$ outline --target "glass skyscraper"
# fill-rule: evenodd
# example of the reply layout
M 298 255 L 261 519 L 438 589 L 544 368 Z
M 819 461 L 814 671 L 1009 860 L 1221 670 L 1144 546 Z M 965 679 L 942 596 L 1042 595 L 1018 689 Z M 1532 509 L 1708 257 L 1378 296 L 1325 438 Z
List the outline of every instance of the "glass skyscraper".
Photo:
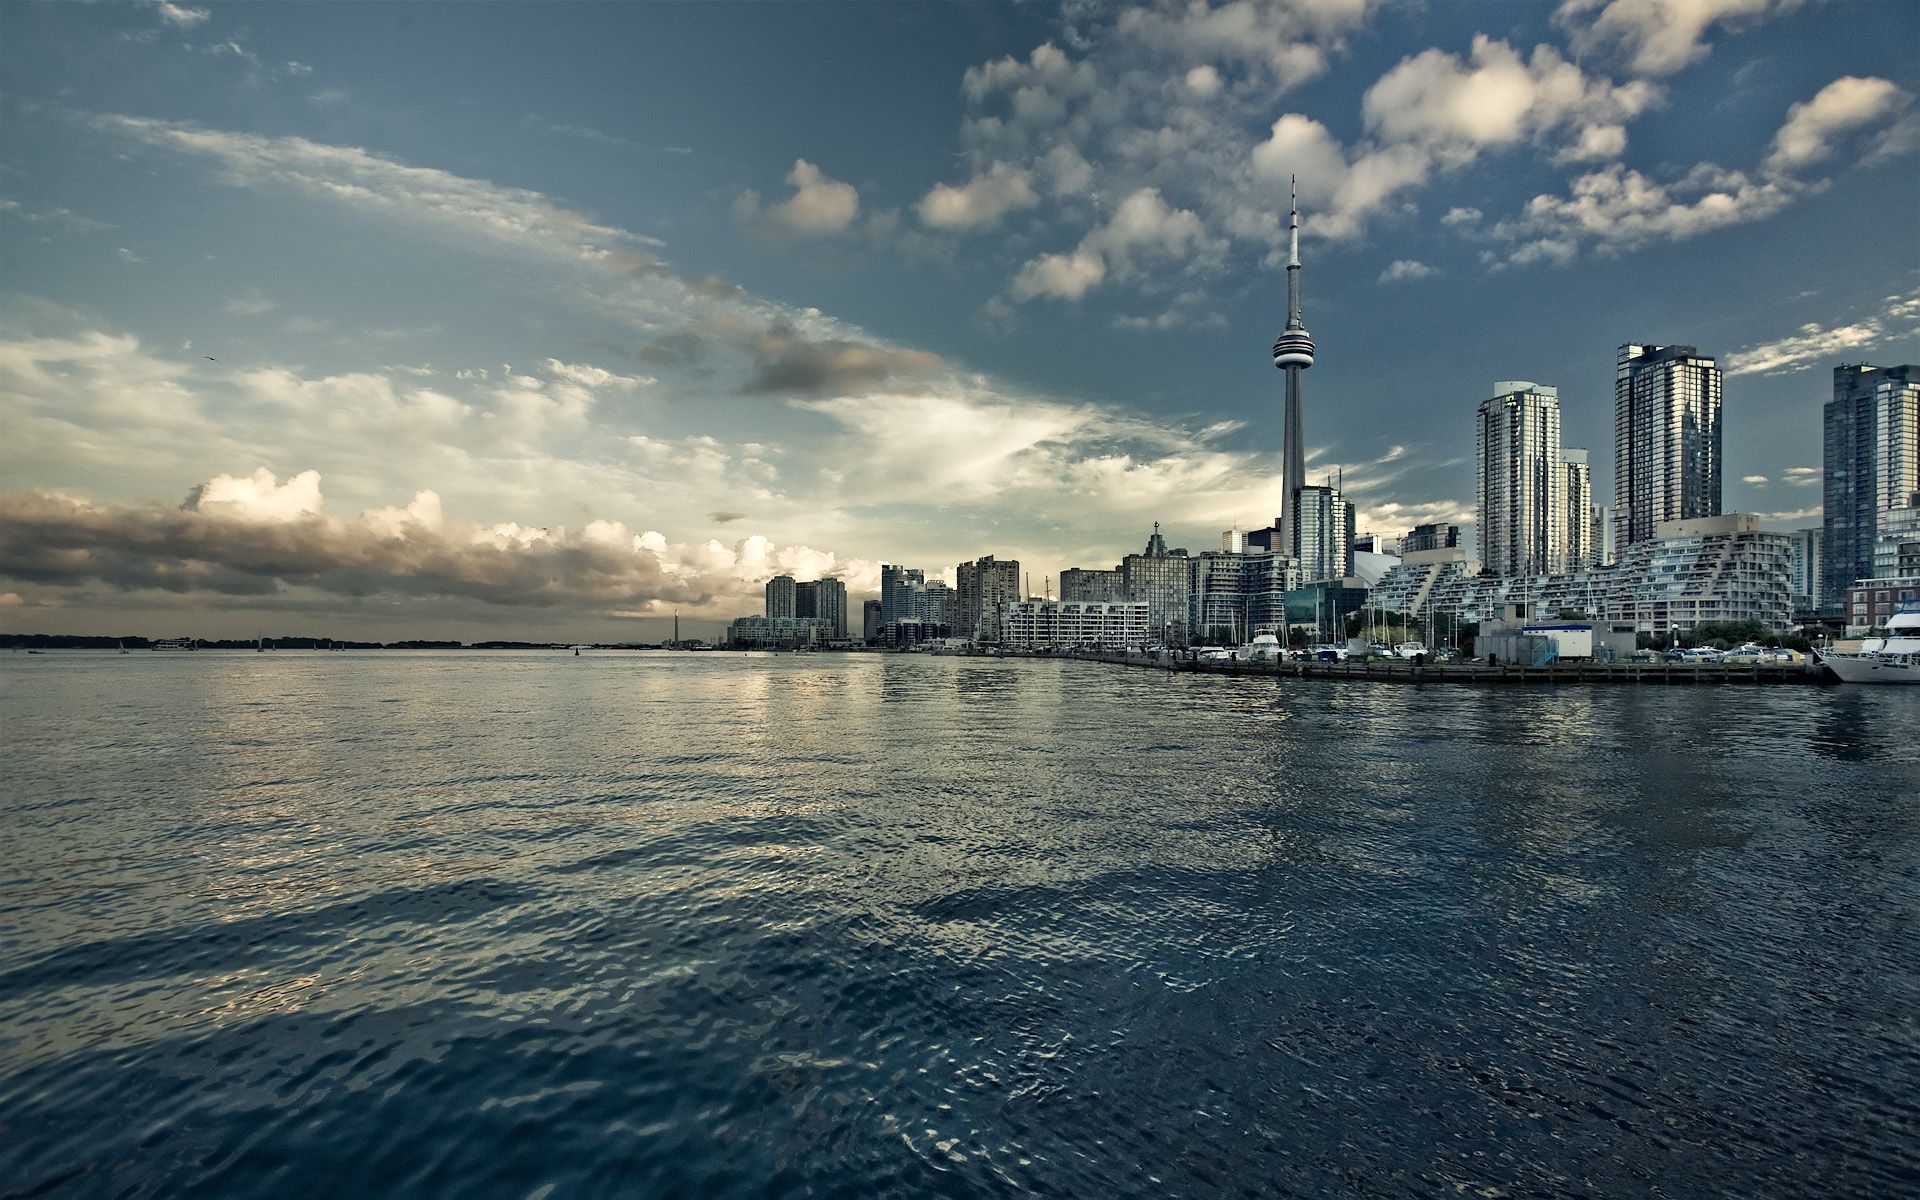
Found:
M 1614 429 L 1616 549 L 1654 538 L 1660 522 L 1720 515 L 1722 504 L 1721 372 L 1713 356 L 1701 356 L 1693 346 L 1630 344 L 1620 346 L 1617 358 Z

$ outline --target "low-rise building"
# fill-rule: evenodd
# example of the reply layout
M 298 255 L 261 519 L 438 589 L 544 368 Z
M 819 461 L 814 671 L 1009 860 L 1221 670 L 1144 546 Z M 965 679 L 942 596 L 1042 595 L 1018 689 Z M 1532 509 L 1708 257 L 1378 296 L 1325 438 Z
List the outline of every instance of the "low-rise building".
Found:
M 780 617 L 748 616 L 735 619 L 729 627 L 729 645 L 744 648 L 790 649 L 825 645 L 832 636 L 831 624 L 827 619 L 815 617 Z
M 1150 604 L 1145 601 L 1108 603 L 1028 599 L 1007 606 L 1002 616 L 1001 641 L 1009 648 L 1037 650 L 1096 649 L 1113 650 L 1138 649 L 1158 640 L 1150 622 Z

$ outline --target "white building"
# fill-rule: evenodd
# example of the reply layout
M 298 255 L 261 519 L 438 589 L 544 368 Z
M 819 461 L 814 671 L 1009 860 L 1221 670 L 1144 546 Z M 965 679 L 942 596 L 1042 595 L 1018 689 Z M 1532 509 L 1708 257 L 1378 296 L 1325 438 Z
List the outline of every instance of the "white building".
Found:
M 1563 556 L 1558 570 L 1565 572 L 1577 571 L 1593 564 L 1592 493 L 1591 473 L 1588 450 L 1563 447 L 1561 453 L 1564 475 L 1562 508 L 1565 515 L 1566 529 L 1563 541 Z
M 1561 451 L 1560 413 L 1556 388 L 1524 381 L 1503 381 L 1495 384 L 1495 395 L 1480 405 L 1477 415 L 1476 448 L 1479 554 L 1485 566 L 1499 576 L 1542 574 L 1566 569 L 1566 480 Z
M 1141 648 L 1159 639 L 1149 620 L 1149 604 L 1144 601 L 1110 603 L 1027 599 L 1010 604 L 1003 610 L 1000 637 L 1006 647 L 1033 650 L 1099 649 L 1114 650 Z

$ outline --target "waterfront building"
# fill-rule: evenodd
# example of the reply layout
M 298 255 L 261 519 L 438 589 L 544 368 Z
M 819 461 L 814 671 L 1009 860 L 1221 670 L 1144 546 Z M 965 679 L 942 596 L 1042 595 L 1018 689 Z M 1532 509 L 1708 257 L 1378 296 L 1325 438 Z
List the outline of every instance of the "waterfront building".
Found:
M 1848 631 L 1861 632 L 1875 628 L 1883 628 L 1903 604 L 1920 601 L 1920 576 L 1902 579 L 1866 578 L 1857 581 L 1845 591 L 1844 614 Z
M 1229 553 L 1241 553 L 1246 549 L 1245 534 L 1236 526 L 1223 531 L 1221 537 L 1221 551 Z
M 1337 485 L 1330 482 L 1325 485 L 1309 485 L 1296 489 L 1293 555 L 1298 561 L 1302 576 L 1310 582 L 1341 579 L 1350 573 L 1354 538 L 1354 512 Z
M 1204 552 L 1188 560 L 1190 574 L 1188 627 L 1193 639 L 1216 643 L 1237 645 L 1251 638 L 1246 632 L 1246 604 L 1243 588 L 1244 555 L 1224 550 Z
M 1819 526 L 1792 531 L 1789 535 L 1791 555 L 1789 573 L 1790 603 L 1796 613 L 1817 613 L 1821 608 L 1823 530 Z
M 1563 557 L 1558 569 L 1564 572 L 1576 571 L 1592 564 L 1592 487 L 1588 450 L 1562 447 L 1561 454 L 1564 477 L 1562 505 L 1566 527 L 1563 539 Z
M 1242 629 L 1247 639 L 1267 632 L 1284 635 L 1287 623 L 1286 596 L 1291 589 L 1301 586 L 1306 581 L 1297 559 L 1291 555 L 1277 552 L 1252 550 L 1241 556 L 1241 587 L 1244 615 Z
M 1885 510 L 1879 514 L 1880 532 L 1875 538 L 1870 571 L 1872 579 L 1920 579 L 1920 504 Z
M 1371 533 L 1357 535 L 1352 544 L 1351 549 L 1356 554 L 1393 555 L 1397 554 L 1397 547 L 1382 535 Z
M 827 620 L 816 617 L 788 617 L 748 616 L 735 619 L 730 625 L 728 640 L 730 645 L 745 648 L 794 649 L 823 645 L 830 640 L 831 632 Z
M 950 626 L 931 621 L 912 619 L 883 622 L 873 644 L 895 648 L 904 648 L 953 636 Z
M 1758 514 L 1730 514 L 1661 524 L 1653 539 L 1630 546 L 1614 568 L 1511 577 L 1473 575 L 1463 561 L 1409 560 L 1388 573 L 1375 588 L 1377 605 L 1421 620 L 1437 612 L 1469 623 L 1500 616 L 1508 604 L 1549 616 L 1570 610 L 1598 620 L 1632 622 L 1639 631 L 1664 637 L 1708 621 L 1755 621 L 1772 630 L 1789 628 L 1792 614 L 1788 580 L 1791 556 L 1790 536 L 1761 530 Z
M 772 577 L 765 585 L 764 615 L 769 618 L 791 618 L 797 616 L 797 587 L 795 579 L 789 574 Z
M 1416 526 L 1401 538 L 1400 552 L 1405 555 L 1440 549 L 1453 548 L 1459 546 L 1459 528 L 1457 524 L 1429 523 Z
M 816 581 L 800 582 L 795 585 L 795 610 L 792 615 L 803 617 L 817 617 L 828 621 L 834 639 L 844 639 L 847 635 L 846 592 L 844 582 L 834 577 L 826 577 Z
M 1169 550 L 1156 522 L 1143 553 L 1125 555 L 1120 565 L 1124 596 L 1127 601 L 1147 603 L 1156 640 L 1172 645 L 1184 645 L 1188 637 L 1190 579 L 1188 557 L 1185 549 Z
M 878 640 L 883 623 L 882 616 L 882 603 L 878 600 L 864 600 L 862 604 L 862 638 L 865 642 L 872 643 Z
M 1585 565 L 1595 567 L 1611 567 L 1616 563 L 1615 544 L 1615 518 L 1612 507 L 1594 504 L 1590 508 L 1589 555 Z M 1569 564 L 1571 568 L 1577 569 L 1579 564 Z
M 1311 581 L 1288 591 L 1285 600 L 1286 621 L 1289 628 L 1307 631 L 1312 641 L 1346 643 L 1346 617 L 1366 607 L 1369 589 L 1357 578 Z
M 1661 523 L 1720 515 L 1722 502 L 1721 372 L 1713 356 L 1701 356 L 1693 346 L 1630 344 L 1620 346 L 1616 364 L 1614 449 L 1615 473 L 1616 559 L 1628 544 L 1654 539 Z
M 1864 363 L 1835 367 L 1832 397 L 1823 408 L 1823 521 L 1821 593 L 1830 609 L 1838 605 L 1856 580 L 1874 576 L 1874 543 L 1881 537 L 1892 510 L 1914 507 L 1920 487 L 1920 365 L 1883 368 Z
M 924 571 L 917 569 L 910 569 L 900 565 L 882 563 L 881 568 L 882 624 L 916 618 L 916 605 L 922 603 L 916 597 L 916 593 L 923 589 L 925 584 Z
M 1037 650 L 1096 649 L 1110 650 L 1139 649 L 1160 639 L 1150 619 L 1150 605 L 1143 601 L 1110 603 L 1029 599 L 1012 602 L 1001 611 L 1000 641 L 1009 648 Z
M 1479 550 L 1484 567 L 1499 576 L 1535 575 L 1563 571 L 1566 566 L 1566 474 L 1562 459 L 1557 388 L 1524 381 L 1505 381 L 1495 384 L 1495 395 L 1479 406 L 1476 421 L 1476 460 Z
M 957 589 L 956 615 L 953 624 L 960 636 L 989 641 L 996 635 L 1000 626 L 1000 616 L 1006 606 L 1022 599 L 1019 562 L 1012 560 L 998 560 L 991 554 L 970 562 L 959 564 L 956 571 Z
M 915 593 L 910 617 L 919 621 L 941 625 L 951 630 L 962 630 L 962 636 L 972 636 L 965 632 L 960 615 L 960 602 L 958 592 L 941 579 L 926 581 Z
M 1118 602 L 1124 599 L 1124 582 L 1120 568 L 1102 569 L 1084 569 L 1075 567 L 1064 570 L 1060 577 L 1060 598 L 1065 601 L 1096 602 Z

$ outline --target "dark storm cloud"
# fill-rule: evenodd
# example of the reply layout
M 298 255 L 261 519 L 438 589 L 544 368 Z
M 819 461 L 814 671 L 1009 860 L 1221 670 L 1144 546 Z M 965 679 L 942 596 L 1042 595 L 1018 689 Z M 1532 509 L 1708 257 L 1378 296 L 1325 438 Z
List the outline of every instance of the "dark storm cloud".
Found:
M 262 597 L 294 585 L 350 598 L 377 595 L 461 597 L 504 606 L 633 609 L 654 600 L 700 605 L 728 583 L 685 568 L 668 569 L 660 555 L 624 536 L 597 537 L 517 530 L 443 529 L 412 521 L 346 521 L 312 513 L 289 520 L 260 520 L 237 514 L 183 509 L 112 507 L 41 491 L 0 496 L 0 576 L 34 584 L 71 587 L 99 584 L 118 589 Z
M 810 341 L 786 326 L 776 325 L 743 340 L 742 347 L 752 359 L 753 373 L 743 390 L 753 393 L 855 394 L 870 391 L 900 375 L 918 375 L 938 370 L 943 364 L 938 355 L 923 351 L 891 350 L 860 342 L 836 340 Z

